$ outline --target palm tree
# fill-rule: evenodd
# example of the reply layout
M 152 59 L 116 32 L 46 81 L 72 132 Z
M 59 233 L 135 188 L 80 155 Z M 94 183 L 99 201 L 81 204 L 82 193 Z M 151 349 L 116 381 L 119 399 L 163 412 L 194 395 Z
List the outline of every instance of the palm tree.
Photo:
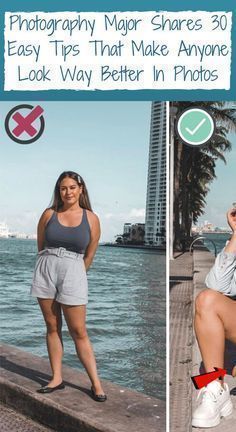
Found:
M 215 120 L 216 125 L 216 129 L 214 134 L 210 141 L 203 147 L 195 148 L 185 145 L 181 142 L 177 135 L 174 136 L 174 166 L 175 170 L 174 179 L 174 230 L 175 234 L 174 245 L 176 249 L 179 249 L 181 242 L 181 238 L 184 234 L 186 240 L 189 242 L 192 222 L 197 222 L 198 217 L 204 213 L 205 199 L 209 190 L 209 185 L 216 177 L 215 168 L 217 158 L 226 163 L 224 152 L 231 150 L 231 144 L 227 137 L 228 132 L 232 131 L 236 132 L 236 110 L 229 103 L 223 102 L 206 102 L 173 102 L 171 105 L 177 108 L 177 116 L 185 109 L 196 105 L 207 110 Z

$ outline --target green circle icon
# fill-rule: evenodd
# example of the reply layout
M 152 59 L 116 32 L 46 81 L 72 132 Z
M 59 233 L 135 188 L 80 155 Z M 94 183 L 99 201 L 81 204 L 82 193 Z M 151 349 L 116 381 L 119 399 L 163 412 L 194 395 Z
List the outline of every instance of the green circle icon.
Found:
M 215 127 L 214 121 L 212 117 L 205 109 L 199 108 L 189 108 L 182 113 L 179 118 L 177 122 L 177 132 L 180 138 L 187 144 L 193 146 L 197 146 L 205 144 L 211 138 L 214 133 Z

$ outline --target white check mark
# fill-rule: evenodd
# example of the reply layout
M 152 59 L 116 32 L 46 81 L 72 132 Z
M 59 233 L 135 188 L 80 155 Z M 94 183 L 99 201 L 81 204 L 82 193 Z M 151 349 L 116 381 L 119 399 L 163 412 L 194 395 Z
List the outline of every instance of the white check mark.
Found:
M 207 118 L 203 118 L 197 125 L 193 130 L 191 130 L 187 127 L 185 128 L 188 133 L 189 131 L 189 134 L 194 135 L 203 124 L 205 123 L 206 119 Z

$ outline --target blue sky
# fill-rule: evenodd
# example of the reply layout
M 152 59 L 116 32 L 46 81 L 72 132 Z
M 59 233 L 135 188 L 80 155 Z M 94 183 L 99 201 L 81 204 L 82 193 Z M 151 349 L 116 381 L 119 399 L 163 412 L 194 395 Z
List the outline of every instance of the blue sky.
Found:
M 4 122 L 8 111 L 21 102 L 0 102 L 0 124 L 3 132 L 0 143 L 1 148 L 0 169 L 0 222 L 5 221 L 12 230 L 28 233 L 35 233 L 38 219 L 43 210 L 49 205 L 56 179 L 63 170 L 71 169 L 80 173 L 86 181 L 94 211 L 99 215 L 102 227 L 102 241 L 113 241 L 115 235 L 123 231 L 123 223 L 128 222 L 144 222 L 146 194 L 151 102 L 39 102 L 45 112 L 46 127 L 43 136 L 33 144 L 21 145 L 11 141 L 5 133 Z M 227 165 L 218 160 L 216 169 L 217 179 L 211 184 L 204 216 L 200 218 L 199 223 L 207 220 L 218 226 L 226 226 L 225 214 L 227 210 L 236 199 L 235 185 L 236 181 L 236 134 L 228 136 L 232 143 L 232 152 L 226 153 Z
M 232 144 L 232 150 L 229 152 L 224 154 L 227 163 L 225 164 L 221 161 L 217 161 L 216 168 L 216 173 L 217 177 L 210 186 L 210 191 L 206 199 L 207 203 L 204 216 L 198 219 L 200 223 L 206 221 L 212 222 L 215 226 L 222 227 L 227 227 L 226 214 L 227 210 L 232 207 L 232 203 L 236 201 L 236 134 L 229 134 L 228 138 Z
M 27 145 L 21 145 L 14 142 L 7 136 L 3 125 L 8 111 L 21 102 L 0 102 L 0 122 L 3 133 L 1 138 L 0 181 L 0 222 L 6 221 L 11 230 L 29 233 L 35 233 L 38 219 L 43 210 L 49 205 L 56 180 L 60 173 L 65 170 L 73 170 L 79 172 L 83 177 L 87 185 L 94 211 L 99 215 L 102 227 L 102 241 L 113 241 L 115 235 L 123 231 L 123 223 L 128 222 L 144 222 L 145 217 L 144 213 L 146 196 L 149 138 L 150 128 L 151 102 L 45 102 L 29 103 L 33 105 L 40 104 L 44 110 L 45 122 L 45 130 L 41 138 L 34 143 Z

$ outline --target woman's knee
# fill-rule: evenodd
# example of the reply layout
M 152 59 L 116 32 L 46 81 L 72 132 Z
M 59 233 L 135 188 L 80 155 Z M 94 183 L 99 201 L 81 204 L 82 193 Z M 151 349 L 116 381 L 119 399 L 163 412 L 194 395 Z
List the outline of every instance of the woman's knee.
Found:
M 87 338 L 87 333 L 86 326 L 82 325 L 81 326 L 77 326 L 70 329 L 70 331 L 71 337 L 75 340 Z
M 54 333 L 59 333 L 60 335 L 62 328 L 62 324 L 61 320 L 58 320 L 54 318 L 52 319 L 47 319 L 45 320 L 47 329 L 47 331 L 49 334 Z
M 206 289 L 202 291 L 201 291 L 196 298 L 195 303 L 195 307 L 196 313 L 200 314 L 203 313 L 207 312 L 212 311 L 215 309 L 217 304 L 220 299 L 220 295 L 221 296 L 218 292 L 211 289 Z

